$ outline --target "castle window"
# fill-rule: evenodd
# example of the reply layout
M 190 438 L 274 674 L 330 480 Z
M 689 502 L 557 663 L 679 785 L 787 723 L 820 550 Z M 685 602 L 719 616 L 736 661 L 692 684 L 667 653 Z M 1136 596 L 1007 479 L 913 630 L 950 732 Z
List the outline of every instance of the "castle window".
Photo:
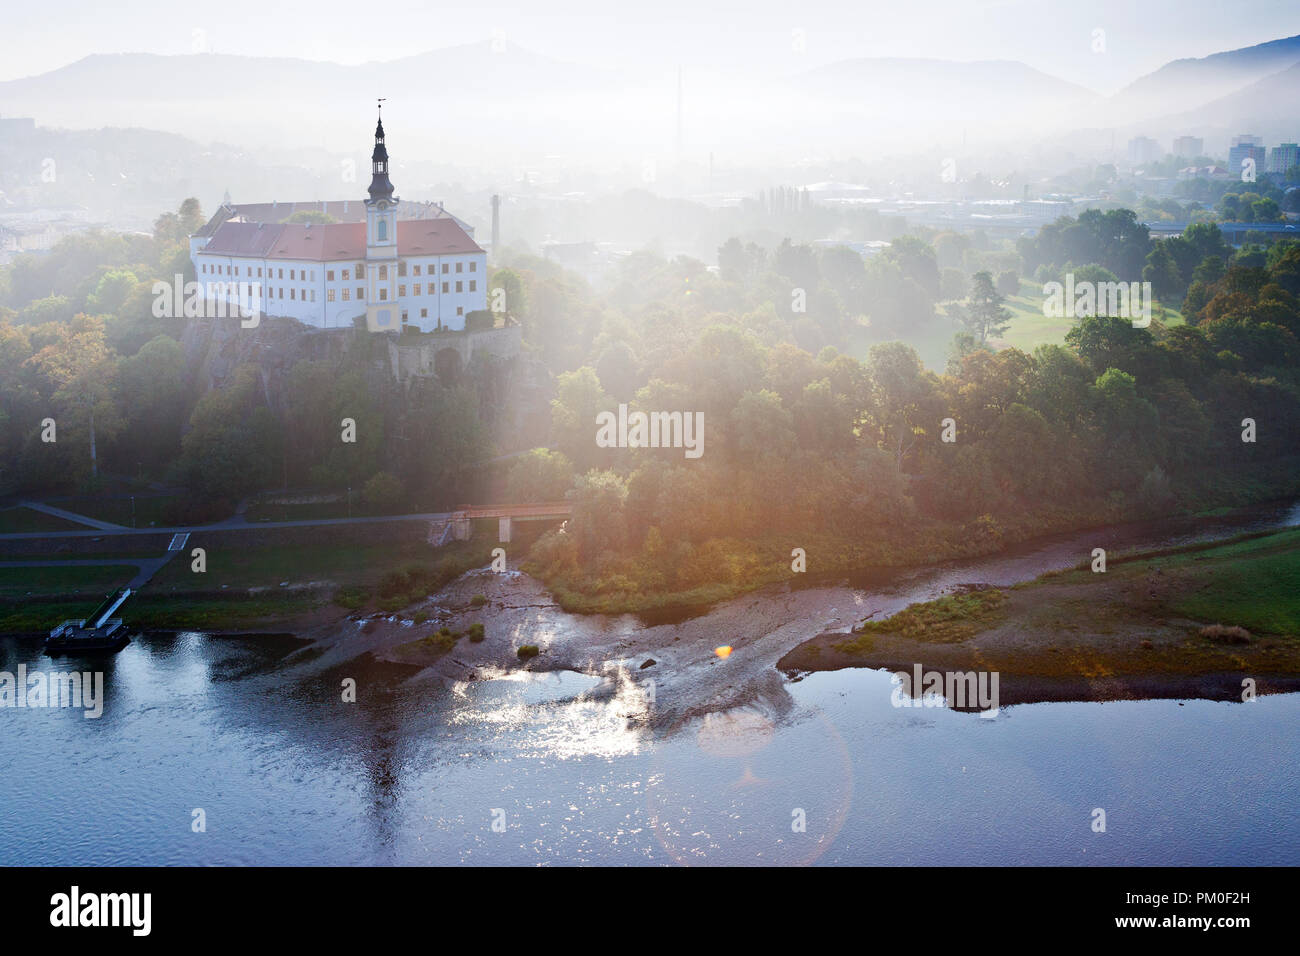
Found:
M 381 287 L 379 297 L 381 301 L 387 301 L 387 289 Z
M 471 280 L 469 284 L 469 291 L 473 292 L 476 291 L 476 280 Z
M 290 289 L 290 300 L 296 300 L 296 289 Z
M 414 268 L 414 276 L 421 276 L 421 268 L 420 264 L 415 264 L 413 268 Z
M 386 280 L 388 277 L 388 269 L 387 265 L 381 265 L 379 268 L 379 280 Z
M 284 271 L 281 267 L 279 270 L 278 268 L 278 278 L 283 280 L 284 276 Z
M 327 298 L 327 302 L 334 302 L 336 298 L 335 290 L 331 289 L 326 291 Z M 345 299 L 347 294 L 347 290 L 344 290 Z
M 442 270 L 441 270 L 443 274 L 447 274 L 449 270 L 449 265 L 445 261 L 442 265 Z
M 464 311 L 463 307 L 457 307 L 457 315 L 459 316 L 463 315 Z
M 460 294 L 463 290 L 463 283 L 460 281 L 456 281 L 456 292 Z
M 364 287 L 357 287 L 356 292 L 356 297 L 359 302 L 365 298 Z
M 355 270 L 356 278 L 360 279 L 364 277 L 365 269 L 364 263 L 358 263 Z
M 403 284 L 399 286 L 398 293 L 400 297 L 405 297 L 407 293 L 406 291 L 407 287 Z
M 341 272 L 341 277 L 344 282 L 350 280 L 350 269 L 342 269 Z
M 342 291 L 342 300 L 346 302 L 346 301 L 350 301 L 350 290 L 345 287 Z M 333 296 L 333 292 L 331 289 L 330 295 Z
M 405 277 L 407 274 L 407 265 L 405 261 L 398 262 L 398 277 Z
M 422 319 L 427 318 L 427 314 L 428 312 L 427 308 L 422 308 L 420 311 L 420 316 Z
M 463 270 L 463 262 L 457 262 L 455 270 L 459 275 Z
M 418 296 L 421 294 L 421 285 L 417 283 L 413 285 L 413 295 Z
M 327 281 L 333 282 L 335 277 L 334 274 L 334 270 L 327 270 Z
M 470 261 L 470 272 L 476 272 L 476 268 L 477 264 L 476 261 Z
M 378 240 L 382 242 L 387 240 L 387 225 L 386 220 L 380 219 L 378 223 Z
M 445 295 L 449 290 L 449 282 L 442 282 L 442 291 Z
M 290 279 L 295 281 L 296 277 L 295 270 L 291 268 L 290 273 Z

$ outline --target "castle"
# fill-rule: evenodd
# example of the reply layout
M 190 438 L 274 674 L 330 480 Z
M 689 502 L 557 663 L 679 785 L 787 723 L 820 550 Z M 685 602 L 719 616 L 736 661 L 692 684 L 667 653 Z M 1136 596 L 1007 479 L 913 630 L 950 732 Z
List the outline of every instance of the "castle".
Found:
M 359 202 L 232 204 L 227 200 L 204 228 L 191 238 L 191 257 L 203 297 L 232 301 L 233 289 L 256 288 L 263 315 L 290 317 L 317 329 L 351 328 L 362 318 L 370 331 L 399 331 L 410 327 L 423 332 L 464 329 L 467 314 L 487 308 L 486 252 L 473 240 L 473 229 L 435 204 L 402 204 L 389 178 L 389 160 L 381 116 L 376 127 L 369 197 Z M 286 222 L 304 212 L 320 212 L 335 222 Z

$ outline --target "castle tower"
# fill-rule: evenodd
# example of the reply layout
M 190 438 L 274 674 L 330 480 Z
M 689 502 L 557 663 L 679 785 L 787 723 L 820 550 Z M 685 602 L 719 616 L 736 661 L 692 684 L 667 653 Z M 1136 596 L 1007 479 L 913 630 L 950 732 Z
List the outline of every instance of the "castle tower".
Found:
M 375 131 L 375 143 L 372 155 L 372 180 L 368 192 L 370 197 L 363 202 L 366 208 L 366 254 L 365 271 L 367 296 L 366 303 L 367 328 L 371 331 L 400 332 L 400 306 L 396 297 L 398 262 L 396 209 L 399 199 L 393 195 L 394 188 L 389 178 L 389 160 L 381 114 Z

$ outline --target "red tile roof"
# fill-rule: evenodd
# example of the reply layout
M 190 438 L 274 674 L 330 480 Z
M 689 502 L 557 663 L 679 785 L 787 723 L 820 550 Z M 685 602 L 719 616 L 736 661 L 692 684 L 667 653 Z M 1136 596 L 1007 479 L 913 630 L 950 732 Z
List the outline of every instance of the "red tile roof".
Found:
M 225 221 L 218 227 L 202 252 L 239 257 L 309 261 L 333 261 L 364 260 L 366 251 L 366 223 L 298 224 L 262 224 Z M 419 256 L 479 253 L 484 252 L 451 217 L 421 220 L 398 220 L 397 225 L 398 254 L 402 256 Z
M 299 212 L 323 212 L 339 222 L 364 222 L 366 213 L 364 201 L 358 199 L 343 201 L 235 203 L 222 204 L 210 219 L 195 235 L 202 237 L 213 234 L 225 221 L 237 221 L 278 225 Z M 397 206 L 398 221 L 443 218 L 453 218 L 464 228 L 466 224 L 436 203 L 405 200 Z
M 255 223 L 243 223 L 227 222 L 220 227 L 205 247 L 203 251 L 221 255 L 243 257 L 266 258 L 283 227 L 276 225 L 265 226 Z

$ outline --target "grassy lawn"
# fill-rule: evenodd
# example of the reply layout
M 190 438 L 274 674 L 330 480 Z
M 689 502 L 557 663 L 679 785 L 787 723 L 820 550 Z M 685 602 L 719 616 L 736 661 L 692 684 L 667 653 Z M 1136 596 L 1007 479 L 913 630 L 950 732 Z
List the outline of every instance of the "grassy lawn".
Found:
M 1001 621 L 1006 617 L 1002 608 L 1007 596 L 998 590 L 991 589 L 950 595 L 928 602 L 911 605 L 887 620 L 862 624 L 858 629 L 866 639 L 865 644 L 870 647 L 870 635 L 874 633 L 896 633 L 913 640 L 935 643 L 957 643 L 967 640 L 981 630 Z M 841 647 L 848 651 L 856 650 L 851 641 Z
M 1169 604 L 1171 608 L 1195 620 L 1241 626 L 1254 633 L 1300 636 L 1300 529 L 1227 545 L 1186 556 L 1179 556 L 1169 562 L 1170 569 L 1178 568 L 1197 579 L 1199 587 Z
M 128 527 L 133 527 L 133 503 L 130 497 L 110 497 L 78 496 L 68 498 L 52 499 L 48 502 L 51 506 L 95 519 Z M 170 526 L 163 516 L 164 508 L 179 499 L 169 496 L 137 496 L 134 500 L 134 527 Z
M 1021 278 L 1019 293 L 1004 299 L 1004 306 L 1012 315 L 1008 329 L 999 341 L 1003 346 L 1014 347 L 1029 353 L 1040 344 L 1064 344 L 1065 336 L 1076 323 L 1075 319 L 1067 317 L 1048 317 L 1043 314 L 1042 282 Z M 1152 309 L 1153 320 L 1163 315 L 1161 319 L 1167 327 L 1172 327 L 1184 324 L 1183 315 L 1176 309 L 1155 302 Z
M 66 531 L 85 530 L 87 526 L 24 507 L 14 507 L 0 510 L 0 534 L 57 531 Z
M 52 595 L 56 596 L 93 595 L 97 600 L 113 590 L 126 584 L 137 572 L 137 568 L 129 565 L 106 565 L 102 566 L 67 567 L 0 568 L 0 597 L 23 597 L 29 595 Z
M 393 568 L 419 562 L 436 562 L 452 549 L 435 549 L 421 541 L 397 541 L 391 544 L 324 543 L 316 545 L 280 545 L 246 548 L 239 546 L 239 539 L 230 533 L 205 538 L 196 532 L 187 544 L 187 548 L 202 547 L 206 550 L 207 570 L 202 576 L 193 572 L 189 560 L 172 560 L 153 580 L 150 586 L 159 590 L 200 588 L 208 590 L 226 585 L 232 588 L 277 587 L 281 582 L 302 583 L 327 580 L 342 584 L 373 585 L 385 573 Z

